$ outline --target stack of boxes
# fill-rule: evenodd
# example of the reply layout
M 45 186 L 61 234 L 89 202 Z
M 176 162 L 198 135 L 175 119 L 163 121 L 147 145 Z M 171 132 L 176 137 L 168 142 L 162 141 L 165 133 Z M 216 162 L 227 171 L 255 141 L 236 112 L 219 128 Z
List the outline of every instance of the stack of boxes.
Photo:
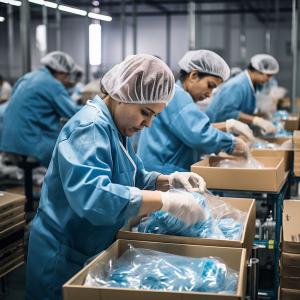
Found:
M 298 131 L 294 131 L 293 136 L 294 154 L 294 175 L 296 176 L 300 176 L 300 130 L 296 130 Z
M 300 200 L 285 200 L 284 203 L 283 217 L 282 238 L 282 251 L 280 265 L 280 291 L 281 299 L 288 300 L 293 300 L 300 299 L 300 221 L 299 217 L 300 213 Z
M 24 240 L 25 218 L 24 207 L 25 201 L 25 197 L 21 195 L 10 193 L 4 192 L 0 192 L 0 278 L 4 276 L 8 273 L 24 263 Z

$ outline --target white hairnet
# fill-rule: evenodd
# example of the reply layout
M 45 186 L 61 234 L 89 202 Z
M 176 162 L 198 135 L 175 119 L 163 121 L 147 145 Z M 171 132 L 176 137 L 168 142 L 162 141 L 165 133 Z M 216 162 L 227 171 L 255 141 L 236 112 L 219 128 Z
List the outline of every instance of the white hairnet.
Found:
M 169 67 L 161 60 L 151 55 L 143 54 L 128 56 L 124 61 L 116 65 L 104 75 L 101 81 L 102 86 L 105 90 L 114 100 L 129 103 L 137 103 L 141 104 L 146 103 L 166 103 L 170 101 L 174 94 L 175 79 Z
M 276 74 L 279 72 L 279 64 L 277 60 L 272 56 L 267 54 L 257 54 L 252 57 L 250 62 L 251 62 L 252 67 L 256 70 L 262 73 L 271 75 Z
M 211 75 L 220 77 L 224 81 L 228 79 L 230 75 L 230 69 L 224 59 L 214 52 L 207 50 L 195 50 L 193 51 L 188 51 L 180 60 L 178 64 L 181 69 L 188 73 L 192 72 L 194 70 Z
M 81 78 L 83 74 L 83 70 L 80 66 L 79 67 L 76 63 L 73 68 L 71 70 L 69 74 L 69 81 L 72 83 L 77 83 Z
M 71 73 L 71 72 L 75 67 L 75 63 L 72 57 L 69 55 L 63 52 L 59 51 L 54 51 L 49 53 L 41 59 L 41 64 L 49 67 L 54 70 L 58 72 Z

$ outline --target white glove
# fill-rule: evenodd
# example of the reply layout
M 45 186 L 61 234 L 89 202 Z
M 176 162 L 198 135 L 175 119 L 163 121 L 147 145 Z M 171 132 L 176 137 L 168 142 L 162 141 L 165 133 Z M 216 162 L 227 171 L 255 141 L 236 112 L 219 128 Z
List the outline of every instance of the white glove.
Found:
M 249 141 L 251 144 L 254 140 L 254 138 L 252 130 L 250 129 L 248 125 L 242 122 L 238 121 L 234 119 L 230 119 L 226 121 L 226 131 L 237 135 L 241 135 L 245 137 L 247 141 Z
M 183 188 L 189 192 L 197 192 L 204 193 L 204 192 L 206 188 L 206 183 L 203 178 L 199 175 L 195 173 L 191 172 L 176 172 L 169 175 L 169 185 L 173 188 Z
M 250 152 L 249 145 L 240 138 L 236 137 L 235 140 L 235 147 L 232 154 L 235 155 L 241 155 L 247 157 L 249 156 Z
M 269 121 L 260 117 L 254 117 L 252 123 L 254 125 L 260 127 L 262 132 L 264 135 L 274 133 L 276 132 L 276 127 Z
M 202 220 L 208 219 L 205 211 L 199 204 L 192 194 L 185 192 L 161 192 L 161 196 L 162 206 L 161 210 L 169 213 L 175 216 L 180 219 L 186 224 L 190 226 Z

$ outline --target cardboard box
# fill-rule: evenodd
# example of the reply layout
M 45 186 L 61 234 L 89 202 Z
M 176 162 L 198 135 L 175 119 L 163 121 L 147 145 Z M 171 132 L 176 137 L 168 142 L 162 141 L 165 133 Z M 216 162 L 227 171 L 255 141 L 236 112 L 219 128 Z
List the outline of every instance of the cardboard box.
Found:
M 17 194 L 5 192 L 0 192 L 0 215 L 1 217 L 2 213 L 5 213 L 11 210 L 12 209 L 19 207 L 23 207 L 23 211 L 24 210 L 25 198 L 25 196 Z
M 289 277 L 281 276 L 280 279 L 280 284 L 281 288 L 291 289 L 300 290 L 300 278 L 298 277 Z
M 283 203 L 283 212 L 282 223 L 283 223 L 282 230 L 282 252 L 289 253 L 300 254 L 300 217 L 299 219 L 300 213 L 300 200 L 285 200 Z
M 278 157 L 280 157 L 284 159 L 284 163 L 285 171 L 289 171 L 292 167 L 293 158 L 294 150 L 293 148 L 289 150 L 285 149 L 275 148 L 277 149 L 265 149 L 253 148 L 255 149 L 251 149 L 251 153 L 255 156 Z M 279 138 L 262 138 L 263 140 L 280 145 L 284 144 L 283 143 L 292 139 L 291 137 L 283 137 Z
M 220 240 L 212 239 L 189 237 L 145 233 L 133 232 L 127 227 L 122 228 L 118 233 L 117 238 L 122 239 L 135 240 L 148 241 L 152 241 L 166 243 L 186 244 L 193 245 L 203 245 L 225 247 L 246 248 L 248 253 L 251 254 L 251 250 L 252 248 L 255 235 L 255 228 L 256 210 L 255 199 L 237 198 L 220 198 L 225 202 L 231 205 L 235 208 L 247 213 L 244 229 L 241 240 L 239 241 Z
M 289 289 L 281 288 L 280 291 L 280 299 L 283 300 L 299 300 L 300 298 L 300 290 Z
M 263 164 L 266 168 L 258 169 L 236 168 L 224 168 L 214 167 L 210 166 L 225 158 L 226 157 L 212 156 L 190 166 L 192 171 L 202 176 L 206 182 L 209 189 L 234 190 L 270 192 L 279 192 L 286 179 L 288 174 L 284 171 L 284 163 L 283 158 L 277 157 L 272 157 L 254 156 L 257 160 Z M 231 159 L 237 159 L 236 157 Z
M 246 249 L 214 247 L 195 245 L 189 245 L 151 242 L 123 240 L 118 240 L 105 251 L 104 251 L 89 264 L 66 283 L 63 286 L 63 290 L 64 300 L 121 300 L 155 300 L 159 299 L 178 300 L 202 300 L 206 299 L 211 300 L 233 300 L 244 299 L 246 287 Z M 129 244 L 138 248 L 143 248 L 192 257 L 198 257 L 215 256 L 220 258 L 232 269 L 239 271 L 238 287 L 235 294 L 195 293 L 197 292 L 172 292 L 153 290 L 138 290 L 122 288 L 92 287 L 87 287 L 83 286 L 84 281 L 89 270 L 93 269 L 99 261 L 102 263 L 104 268 L 111 260 L 115 260 L 119 257 L 129 248 Z
M 292 115 L 288 117 L 289 118 L 281 121 L 283 121 L 285 130 L 290 131 L 298 130 L 299 128 L 299 123 L 300 117 L 299 119 L 299 114 L 295 115 Z

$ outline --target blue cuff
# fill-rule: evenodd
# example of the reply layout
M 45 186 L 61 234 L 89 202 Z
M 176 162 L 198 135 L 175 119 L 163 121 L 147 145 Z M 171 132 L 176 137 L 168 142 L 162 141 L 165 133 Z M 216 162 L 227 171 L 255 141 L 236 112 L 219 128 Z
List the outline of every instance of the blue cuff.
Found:
M 138 215 L 142 201 L 142 191 L 139 189 L 135 187 L 127 187 L 129 188 L 130 196 L 130 200 L 128 204 L 124 214 L 126 221 L 127 221 L 132 218 L 138 216 Z

